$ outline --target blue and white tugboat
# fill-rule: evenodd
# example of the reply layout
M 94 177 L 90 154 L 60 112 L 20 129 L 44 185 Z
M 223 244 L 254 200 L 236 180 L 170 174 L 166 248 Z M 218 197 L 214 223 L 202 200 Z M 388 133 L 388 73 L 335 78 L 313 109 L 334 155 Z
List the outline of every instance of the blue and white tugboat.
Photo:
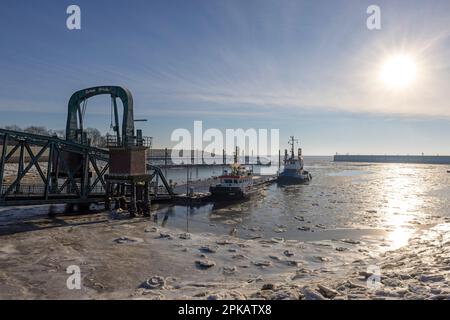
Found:
M 294 146 L 297 141 L 292 135 L 289 143 L 291 146 L 291 153 L 289 157 L 286 149 L 285 151 L 284 166 L 283 171 L 279 174 L 277 182 L 282 185 L 295 184 L 299 184 L 308 182 L 313 179 L 311 175 L 308 171 L 304 170 L 304 163 L 302 155 L 302 151 L 299 147 L 297 156 L 295 156 L 294 150 Z

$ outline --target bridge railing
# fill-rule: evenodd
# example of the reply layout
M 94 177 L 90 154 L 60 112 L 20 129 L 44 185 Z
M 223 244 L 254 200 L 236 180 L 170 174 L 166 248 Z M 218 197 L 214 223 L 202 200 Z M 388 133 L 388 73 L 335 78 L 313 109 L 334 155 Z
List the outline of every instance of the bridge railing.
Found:
M 138 136 L 134 137 L 133 141 L 128 141 L 127 145 L 130 146 L 142 146 L 147 148 L 151 148 L 152 146 L 152 137 L 138 135 Z M 106 147 L 108 148 L 115 147 L 119 147 L 123 146 L 123 145 L 119 138 L 115 135 L 106 134 Z

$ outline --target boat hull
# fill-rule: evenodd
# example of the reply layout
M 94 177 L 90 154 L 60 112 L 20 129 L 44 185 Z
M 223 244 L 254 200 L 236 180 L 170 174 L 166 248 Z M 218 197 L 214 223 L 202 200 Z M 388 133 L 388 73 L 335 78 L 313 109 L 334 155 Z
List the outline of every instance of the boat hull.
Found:
M 277 179 L 277 183 L 280 184 L 284 185 L 295 184 L 300 184 L 307 183 L 312 180 L 312 176 L 308 173 L 307 173 L 300 175 L 289 175 L 281 173 Z
M 221 187 L 211 186 L 210 189 L 211 196 L 213 199 L 222 200 L 234 200 L 245 199 L 249 197 L 251 193 L 243 192 L 240 188 L 228 187 Z

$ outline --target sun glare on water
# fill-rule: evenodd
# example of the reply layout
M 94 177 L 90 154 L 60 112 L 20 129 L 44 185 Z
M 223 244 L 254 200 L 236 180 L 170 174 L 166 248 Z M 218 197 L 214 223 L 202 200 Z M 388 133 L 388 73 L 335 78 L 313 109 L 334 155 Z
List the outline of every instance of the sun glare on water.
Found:
M 380 72 L 380 80 L 390 89 L 404 89 L 408 87 L 416 80 L 417 74 L 417 65 L 415 60 L 411 56 L 404 54 L 399 54 L 389 58 L 382 64 Z

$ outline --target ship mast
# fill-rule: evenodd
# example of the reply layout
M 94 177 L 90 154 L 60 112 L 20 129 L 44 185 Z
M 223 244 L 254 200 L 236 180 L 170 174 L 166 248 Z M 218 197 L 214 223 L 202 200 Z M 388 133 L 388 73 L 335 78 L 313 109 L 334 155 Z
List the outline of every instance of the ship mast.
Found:
M 298 142 L 298 139 L 295 139 L 293 135 L 292 137 L 291 135 L 290 140 L 288 143 L 290 146 L 291 144 L 291 158 L 294 158 L 295 157 L 294 152 L 294 148 L 295 142 Z

